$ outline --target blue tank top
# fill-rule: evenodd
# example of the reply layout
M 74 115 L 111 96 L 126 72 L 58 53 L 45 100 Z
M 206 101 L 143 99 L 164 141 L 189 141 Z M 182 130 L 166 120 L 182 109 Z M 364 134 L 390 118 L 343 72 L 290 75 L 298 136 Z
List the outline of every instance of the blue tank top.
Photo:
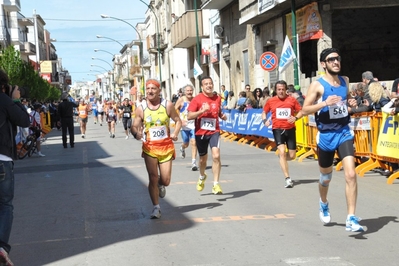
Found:
M 324 107 L 316 113 L 315 118 L 316 122 L 319 132 L 327 132 L 339 130 L 343 128 L 343 127 L 347 127 L 350 122 L 350 117 L 348 112 L 347 103 L 347 95 L 348 91 L 345 80 L 340 76 L 338 76 L 340 82 L 340 86 L 335 87 L 330 84 L 321 77 L 318 80 L 324 88 L 324 92 L 321 98 L 321 101 L 325 101 L 330 95 L 336 95 L 342 97 L 342 101 L 333 106 L 326 106 Z

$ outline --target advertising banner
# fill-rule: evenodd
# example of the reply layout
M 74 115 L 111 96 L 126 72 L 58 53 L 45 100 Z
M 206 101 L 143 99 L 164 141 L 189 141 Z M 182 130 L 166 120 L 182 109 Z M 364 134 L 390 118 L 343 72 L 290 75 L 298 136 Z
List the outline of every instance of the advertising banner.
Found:
M 296 23 L 297 33 L 299 38 L 299 42 L 303 42 L 312 39 L 320 39 L 323 33 L 322 30 L 322 23 L 320 14 L 318 8 L 317 2 L 314 2 L 300 9 L 296 10 Z M 286 32 L 290 39 L 292 39 L 292 18 L 291 13 L 286 15 Z
M 393 158 L 399 159 L 399 140 L 398 135 L 399 115 L 391 116 L 385 113 L 382 113 L 383 115 L 382 121 L 378 138 L 377 146 L 376 151 L 377 155 L 381 156 L 385 156 Z
M 267 139 L 273 140 L 274 138 L 272 131 L 272 126 L 268 127 L 265 126 L 262 120 L 262 109 L 249 109 L 244 112 L 238 110 L 232 109 L 234 110 L 223 110 L 223 112 L 227 117 L 226 121 L 220 120 L 220 129 L 229 132 L 238 134 L 251 135 L 259 136 L 269 138 Z

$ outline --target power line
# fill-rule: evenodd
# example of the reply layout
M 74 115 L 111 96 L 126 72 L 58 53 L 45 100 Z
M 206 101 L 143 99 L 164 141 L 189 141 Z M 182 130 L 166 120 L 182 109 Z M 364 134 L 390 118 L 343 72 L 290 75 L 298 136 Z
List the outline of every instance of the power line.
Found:
M 71 40 L 61 41 L 57 39 L 57 41 L 53 43 L 62 43 L 60 42 L 69 43 L 77 42 L 82 43 L 113 43 L 113 41 L 87 41 L 75 40 Z M 119 40 L 117 41 L 124 42 L 131 42 L 131 40 Z
M 86 22 L 94 21 L 92 22 L 96 21 L 96 22 L 100 21 L 104 22 L 106 20 L 102 19 L 100 19 L 96 20 L 98 19 L 93 20 L 85 19 L 65 19 L 49 18 L 43 18 L 43 20 L 47 20 L 60 21 L 77 21 L 75 22 L 88 21 Z M 130 19 L 123 19 L 126 20 L 145 20 L 145 18 L 132 18 Z M 110 22 L 109 20 L 108 22 Z

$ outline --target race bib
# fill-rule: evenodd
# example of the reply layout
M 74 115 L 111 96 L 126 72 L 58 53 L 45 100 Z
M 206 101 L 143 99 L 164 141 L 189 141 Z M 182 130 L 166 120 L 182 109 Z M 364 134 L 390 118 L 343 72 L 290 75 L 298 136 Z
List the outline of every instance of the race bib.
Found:
M 345 101 L 341 101 L 334 105 L 330 106 L 329 107 L 329 113 L 330 119 L 336 119 L 343 118 L 347 116 L 348 116 L 348 111 L 347 106 Z
M 168 137 L 167 132 L 167 130 L 165 126 L 161 126 L 157 127 L 151 127 L 149 130 L 150 136 L 149 134 L 149 139 L 153 141 L 165 139 Z
M 130 118 L 130 113 L 125 113 L 124 112 L 123 117 L 128 118 Z
M 276 108 L 276 118 L 279 119 L 288 119 L 291 115 L 291 109 L 289 108 Z
M 82 110 L 84 111 L 80 111 L 78 112 L 82 115 L 85 115 L 86 113 L 86 111 Z
M 201 129 L 208 130 L 210 130 L 215 131 L 216 129 L 216 119 L 212 118 L 201 118 Z

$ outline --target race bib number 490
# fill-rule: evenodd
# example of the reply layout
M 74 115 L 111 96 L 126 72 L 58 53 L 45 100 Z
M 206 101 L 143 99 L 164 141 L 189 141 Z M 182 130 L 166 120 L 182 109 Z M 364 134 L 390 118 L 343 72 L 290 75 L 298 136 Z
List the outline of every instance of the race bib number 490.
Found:
M 289 108 L 276 108 L 276 118 L 279 119 L 288 119 L 291 115 L 291 109 Z
M 210 130 L 215 131 L 216 129 L 216 119 L 212 118 L 201 118 L 201 129 L 208 130 Z
M 152 127 L 149 129 L 149 133 L 150 133 L 149 139 L 153 141 L 156 140 L 160 140 L 164 139 L 168 137 L 167 134 L 167 130 L 165 126 L 161 126 L 157 127 Z

